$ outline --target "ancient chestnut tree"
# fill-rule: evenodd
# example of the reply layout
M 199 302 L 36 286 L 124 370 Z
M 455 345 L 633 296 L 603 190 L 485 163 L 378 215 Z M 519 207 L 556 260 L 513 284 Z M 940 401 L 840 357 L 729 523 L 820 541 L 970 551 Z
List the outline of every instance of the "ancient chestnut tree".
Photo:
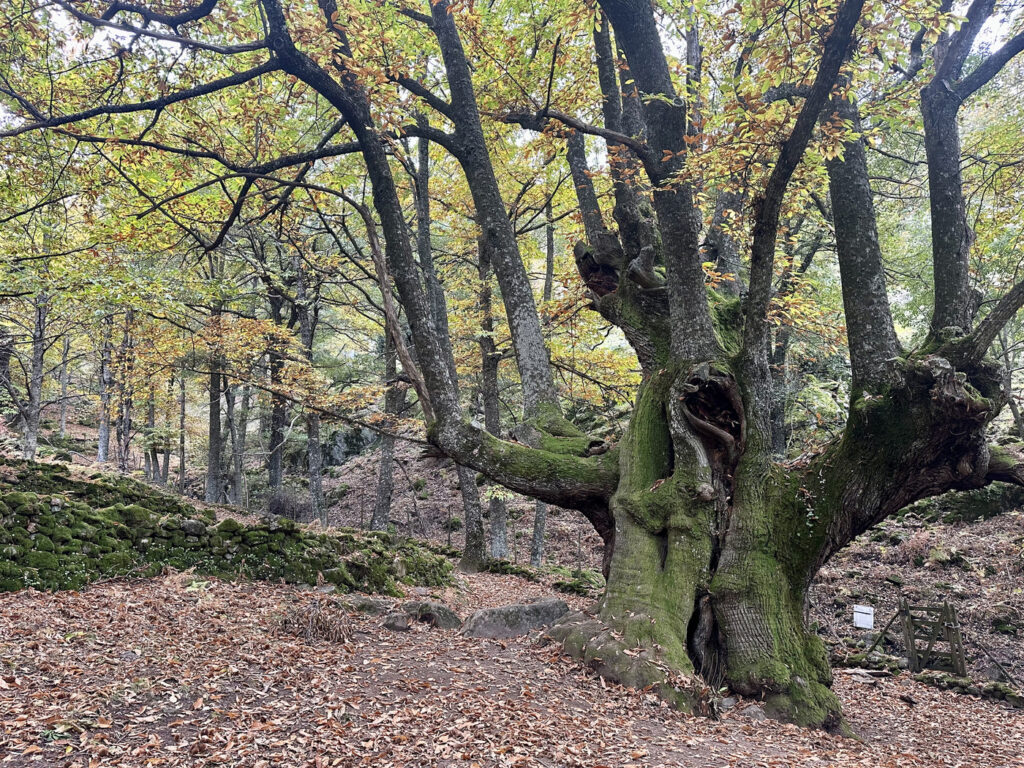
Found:
M 1024 48 L 1019 9 L 1001 22 L 996 44 L 976 45 L 981 28 L 1000 11 L 995 0 L 869 6 L 861 0 L 790 5 L 780 3 L 677 5 L 638 0 L 548 3 L 552 16 L 519 45 L 525 69 L 507 61 L 484 91 L 478 81 L 497 59 L 485 41 L 525 10 L 511 2 L 482 10 L 461 2 L 286 3 L 281 0 L 21 0 L 20 31 L 0 82 L 5 110 L 0 137 L 55 130 L 86 144 L 109 142 L 216 164 L 243 184 L 226 218 L 229 228 L 246 195 L 271 180 L 279 189 L 311 182 L 308 170 L 344 153 L 361 155 L 386 258 L 411 334 L 410 366 L 436 448 L 512 489 L 585 514 L 605 540 L 607 587 L 598 615 L 555 630 L 569 648 L 625 682 L 653 685 L 685 705 L 678 675 L 698 674 L 743 694 L 764 696 L 771 713 L 801 723 L 838 727 L 843 723 L 823 645 L 802 623 L 805 592 L 817 569 L 853 538 L 919 498 L 999 481 L 1024 483 L 1021 455 L 988 442 L 985 430 L 1006 401 L 1000 374 L 985 355 L 1024 301 L 1024 282 L 981 307 L 969 281 L 972 243 L 961 174 L 958 110 Z M 492 156 L 502 131 L 544 132 L 561 148 L 574 180 L 584 235 L 574 253 L 594 311 L 623 331 L 644 374 L 627 432 L 614 447 L 592 440 L 563 416 L 532 289 Z M 460 165 L 475 211 L 481 245 L 497 277 L 523 389 L 525 421 L 514 440 L 504 440 L 474 425 L 460 395 L 444 319 L 444 296 L 424 268 L 396 183 L 396 142 L 412 137 L 441 147 Z M 784 464 L 773 449 L 773 314 L 787 284 L 777 258 L 797 187 L 819 206 L 835 241 L 853 383 L 847 424 L 841 436 L 816 453 Z M 866 113 L 921 116 L 928 174 L 935 298 L 930 328 L 913 349 L 903 349 L 894 329 L 868 171 Z M 269 160 L 240 160 L 161 128 L 182 105 L 228 91 L 251 95 L 265 79 L 283 77 L 334 119 L 309 148 Z M 32 83 L 33 37 L 56 18 L 61 35 L 78 23 L 77 40 L 119 40 L 108 64 L 117 85 L 96 88 L 91 104 L 66 110 L 58 98 L 65 74 Z M 610 190 L 596 189 L 587 138 L 600 140 L 608 158 Z M 571 85 L 584 77 L 597 85 L 600 101 L 584 105 Z M 551 22 L 586 19 L 564 42 Z M 148 51 L 153 66 L 137 67 L 135 48 Z M 281 126 L 297 115 L 279 110 Z

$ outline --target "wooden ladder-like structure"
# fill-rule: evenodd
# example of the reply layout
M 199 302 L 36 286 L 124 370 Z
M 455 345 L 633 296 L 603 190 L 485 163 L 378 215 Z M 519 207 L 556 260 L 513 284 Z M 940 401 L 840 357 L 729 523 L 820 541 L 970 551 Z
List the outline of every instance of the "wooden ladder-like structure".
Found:
M 946 601 L 941 605 L 911 605 L 903 599 L 900 605 L 900 614 L 910 668 L 916 673 L 926 668 L 941 671 L 949 672 L 962 677 L 966 675 L 966 662 L 961 632 L 954 609 Z

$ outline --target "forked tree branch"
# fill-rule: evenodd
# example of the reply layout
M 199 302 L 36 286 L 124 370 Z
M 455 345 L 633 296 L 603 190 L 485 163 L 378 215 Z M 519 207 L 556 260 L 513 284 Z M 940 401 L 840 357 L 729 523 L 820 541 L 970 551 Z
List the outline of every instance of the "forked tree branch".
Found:
M 783 200 L 790 180 L 803 156 L 819 117 L 835 84 L 841 67 L 850 52 L 854 31 L 860 18 L 864 0 L 847 0 L 837 12 L 833 29 L 826 41 L 818 71 L 805 99 L 789 137 L 785 141 L 763 192 L 754 205 L 755 213 L 748 297 L 745 306 L 744 348 L 747 354 L 755 354 L 764 347 L 765 321 L 771 297 L 774 272 L 774 255 Z

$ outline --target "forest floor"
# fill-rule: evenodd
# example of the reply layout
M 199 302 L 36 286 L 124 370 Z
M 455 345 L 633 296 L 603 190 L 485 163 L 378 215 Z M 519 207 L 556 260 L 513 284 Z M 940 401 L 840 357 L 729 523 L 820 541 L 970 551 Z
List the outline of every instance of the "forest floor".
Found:
M 906 674 L 867 682 L 862 675 L 837 669 L 835 687 L 859 741 L 752 718 L 743 701 L 717 722 L 665 709 L 653 695 L 607 684 L 534 636 L 500 641 L 472 639 L 420 623 L 407 633 L 386 630 L 380 617 L 347 613 L 347 642 L 309 642 L 283 632 L 279 620 L 287 610 L 325 596 L 311 589 L 250 582 L 229 583 L 180 573 L 149 580 L 112 580 L 75 592 L 49 594 L 27 591 L 0 596 L 0 766 L 96 767 L 101 766 L 376 766 L 520 766 L 534 768 L 778 766 L 987 766 L 1024 766 L 1024 712 L 915 683 Z M 544 586 L 517 577 L 484 574 L 458 577 L 455 586 L 434 593 L 465 616 L 471 610 L 550 594 Z

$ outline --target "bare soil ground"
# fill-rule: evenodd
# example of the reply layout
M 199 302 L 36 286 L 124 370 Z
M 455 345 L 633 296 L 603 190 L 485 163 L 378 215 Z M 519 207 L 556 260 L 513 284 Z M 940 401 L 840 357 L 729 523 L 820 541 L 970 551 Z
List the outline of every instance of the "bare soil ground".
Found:
M 309 642 L 284 633 L 278 623 L 287 609 L 325 597 L 319 592 L 263 583 L 230 583 L 173 573 L 158 579 L 99 583 L 79 593 L 45 594 L 29 591 L 0 596 L 0 766 L 125 766 L 449 766 L 608 767 L 707 766 L 1024 766 L 1024 712 L 919 685 L 904 675 L 867 684 L 839 670 L 835 687 L 860 741 L 752 719 L 738 706 L 717 722 L 669 711 L 652 695 L 608 685 L 552 647 L 529 637 L 499 642 L 472 639 L 421 624 L 405 634 L 384 630 L 379 617 L 348 613 L 348 642 Z M 484 574 L 461 578 L 459 586 L 437 594 L 461 611 L 544 595 L 544 587 L 519 578 Z

